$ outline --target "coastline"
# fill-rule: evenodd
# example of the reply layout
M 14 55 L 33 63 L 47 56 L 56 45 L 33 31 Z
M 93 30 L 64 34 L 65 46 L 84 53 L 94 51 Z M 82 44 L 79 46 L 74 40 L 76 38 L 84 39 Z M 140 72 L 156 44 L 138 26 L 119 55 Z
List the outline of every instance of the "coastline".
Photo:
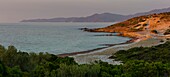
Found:
M 98 48 L 90 50 L 77 52 L 69 53 L 65 53 L 57 55 L 59 57 L 73 57 L 76 62 L 80 64 L 84 64 L 93 63 L 93 62 L 101 60 L 101 61 L 106 62 L 110 64 L 118 65 L 122 63 L 119 61 L 113 61 L 113 59 L 109 59 L 110 56 L 111 58 L 112 54 L 113 54 L 120 50 L 122 50 L 118 48 L 121 47 L 128 45 L 126 46 L 133 44 L 134 44 L 143 40 L 145 40 L 149 38 L 149 37 L 141 35 L 137 33 L 133 33 L 133 34 L 132 36 L 130 32 L 130 35 L 128 34 L 118 32 L 118 34 L 116 36 L 126 37 L 132 38 L 131 39 L 125 42 L 116 44 L 100 44 L 105 46 L 107 47 Z M 92 30 L 94 29 L 83 28 L 79 29 L 87 32 L 96 32 L 94 31 Z M 107 36 L 115 36 L 115 35 L 110 34 L 108 35 L 104 35 Z M 114 33 L 112 32 L 106 32 L 109 33 Z M 112 49 L 114 50 L 109 50 Z M 99 31 L 95 31 L 97 32 Z
M 158 37 L 160 36 L 154 37 L 139 33 L 136 32 L 128 33 L 121 32 L 120 34 L 119 32 L 117 36 L 127 37 L 131 38 L 131 39 L 123 43 L 115 44 L 101 44 L 107 47 L 103 48 L 99 48 L 91 50 L 84 51 L 80 52 L 66 53 L 57 55 L 60 57 L 64 57 L 68 56 L 69 57 L 73 57 L 76 62 L 80 64 L 87 64 L 93 63 L 96 61 L 102 60 L 101 61 L 109 63 L 109 64 L 118 65 L 122 64 L 121 61 L 113 61 L 115 60 L 110 58 L 112 55 L 120 50 L 127 50 L 131 48 L 138 47 L 149 47 L 161 44 L 165 42 L 166 41 L 162 42 L 161 41 L 166 39 L 168 37 Z M 91 32 L 95 32 L 91 29 L 89 29 L 85 28 L 84 31 Z M 109 33 L 113 33 L 111 32 L 106 32 Z M 109 36 L 111 35 L 106 35 Z M 96 32 L 98 32 L 97 30 Z
M 110 58 L 112 55 L 120 50 L 127 50 L 131 48 L 138 47 L 148 47 L 155 46 L 161 44 L 162 44 L 166 41 L 162 42 L 161 41 L 166 39 L 168 37 L 155 37 L 144 35 L 140 35 L 142 34 L 136 33 L 134 31 L 135 36 L 131 37 L 130 37 L 126 35 L 116 35 L 118 36 L 127 37 L 131 38 L 131 39 L 125 42 L 116 44 L 101 44 L 107 47 L 98 48 L 90 50 L 77 52 L 69 53 L 65 53 L 57 55 L 59 57 L 73 57 L 75 61 L 79 64 L 87 64 L 93 63 L 96 61 L 102 60 L 101 61 L 109 63 L 109 64 L 118 65 L 122 64 L 122 62 L 120 61 L 115 61 L 115 60 Z M 139 36 L 136 36 L 137 35 Z
M 89 50 L 76 52 L 68 53 L 59 54 L 56 56 L 61 57 L 65 57 L 72 56 L 80 54 L 84 54 L 88 53 L 99 50 L 106 48 L 108 47 L 100 47 L 102 48 L 97 48 Z
M 148 47 L 155 46 L 161 44 L 162 44 L 166 41 L 162 42 L 159 42 L 163 39 L 147 38 L 149 39 L 139 39 L 134 42 L 129 44 L 125 44 L 113 46 L 100 51 L 91 52 L 91 53 L 82 54 L 78 55 L 70 56 L 68 57 L 73 57 L 77 63 L 82 64 L 89 64 L 94 62 L 97 61 L 102 60 L 100 61 L 106 62 L 110 64 L 117 65 L 122 64 L 121 61 L 114 61 L 114 59 L 110 59 L 110 58 L 112 55 L 120 50 L 127 50 L 131 48 L 138 47 L 142 47 L 140 46 L 144 47 Z

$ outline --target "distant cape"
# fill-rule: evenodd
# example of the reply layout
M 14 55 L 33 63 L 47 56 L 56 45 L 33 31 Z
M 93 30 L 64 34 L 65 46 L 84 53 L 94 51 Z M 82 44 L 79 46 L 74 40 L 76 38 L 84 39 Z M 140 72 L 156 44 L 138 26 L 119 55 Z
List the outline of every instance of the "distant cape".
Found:
M 97 14 L 97 13 L 90 16 L 82 17 L 75 17 L 63 18 L 65 17 L 61 18 L 57 18 L 43 19 L 33 19 L 23 20 L 20 22 L 112 22 L 121 21 L 131 18 L 138 16 L 140 16 L 150 14 L 157 13 L 170 12 L 170 7 L 168 8 L 158 9 L 152 10 L 148 12 L 136 13 L 137 14 L 127 15 L 123 15 L 117 14 L 107 13 Z

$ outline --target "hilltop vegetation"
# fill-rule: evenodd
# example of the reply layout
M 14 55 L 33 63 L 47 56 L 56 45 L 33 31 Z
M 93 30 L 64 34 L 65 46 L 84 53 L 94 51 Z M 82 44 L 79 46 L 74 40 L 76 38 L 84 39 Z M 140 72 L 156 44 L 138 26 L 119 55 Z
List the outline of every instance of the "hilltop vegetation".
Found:
M 30 53 L 18 51 L 17 50 L 14 46 L 9 46 L 8 49 L 7 49 L 2 46 L 0 46 L 0 76 L 3 77 L 165 77 L 170 76 L 170 51 L 169 53 L 170 47 L 170 42 L 167 42 L 167 43 L 149 48 L 140 47 L 138 48 L 133 48 L 126 51 L 120 51 L 116 53 L 116 59 L 118 60 L 122 60 L 124 64 L 122 65 L 111 65 L 107 63 L 103 62 L 100 61 L 95 63 L 89 64 L 84 64 L 80 65 L 75 62 L 73 58 L 66 57 L 64 58 L 57 57 L 57 56 L 52 54 L 46 53 L 40 53 L 38 54 L 34 53 Z

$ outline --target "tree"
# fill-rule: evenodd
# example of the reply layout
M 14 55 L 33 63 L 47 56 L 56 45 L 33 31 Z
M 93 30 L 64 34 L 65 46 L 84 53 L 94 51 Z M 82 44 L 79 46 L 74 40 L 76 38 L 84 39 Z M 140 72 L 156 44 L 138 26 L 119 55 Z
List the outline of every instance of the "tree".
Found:
M 14 65 L 16 61 L 17 49 L 13 46 L 8 46 L 8 47 L 7 51 L 3 54 L 2 60 L 5 64 L 6 65 L 10 67 L 14 67 Z
M 4 64 L 0 61 L 0 77 L 7 76 L 7 70 Z
M 0 46 L 0 60 L 2 60 L 2 57 L 3 55 L 6 51 L 5 47 L 1 45 Z

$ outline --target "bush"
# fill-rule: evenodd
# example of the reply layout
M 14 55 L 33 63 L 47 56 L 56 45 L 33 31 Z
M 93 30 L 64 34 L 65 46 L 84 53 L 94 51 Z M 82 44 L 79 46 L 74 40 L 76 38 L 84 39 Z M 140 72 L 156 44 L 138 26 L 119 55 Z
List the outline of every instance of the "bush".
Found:
M 143 24 L 143 26 L 147 26 L 149 24 L 144 23 L 146 24 Z
M 161 61 L 159 62 L 169 63 L 170 61 L 170 50 L 169 52 L 170 48 L 170 42 L 165 42 L 167 43 L 156 46 L 150 47 L 151 48 L 145 47 L 138 47 L 132 48 L 128 50 L 126 50 L 118 51 L 115 55 L 117 60 L 121 60 L 125 62 L 131 60 L 142 60 L 150 62 L 156 62 Z
M 170 29 L 167 29 L 164 34 L 165 35 L 166 35 L 170 34 Z
M 157 30 L 153 30 L 150 32 L 157 34 L 158 34 L 158 31 Z

